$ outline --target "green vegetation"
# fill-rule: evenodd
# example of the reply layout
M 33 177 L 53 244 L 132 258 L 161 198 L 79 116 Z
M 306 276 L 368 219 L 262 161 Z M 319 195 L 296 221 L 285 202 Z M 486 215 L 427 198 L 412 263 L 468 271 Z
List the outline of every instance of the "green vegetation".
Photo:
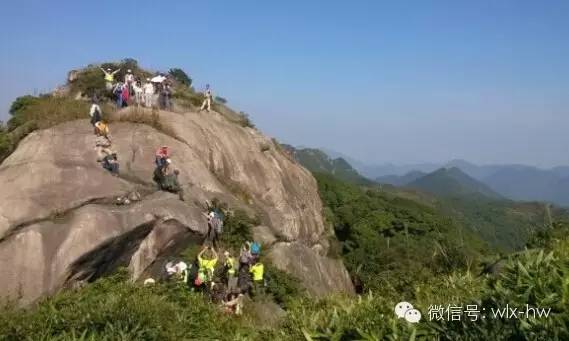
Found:
M 192 83 L 192 80 L 182 69 L 178 68 L 171 68 L 168 73 L 180 84 L 186 87 L 190 87 Z
M 224 98 L 219 96 L 216 96 L 214 100 L 216 100 L 214 101 L 222 104 L 227 104 L 227 99 Z
M 12 104 L 10 111 L 11 118 L 6 125 L 0 128 L 0 161 L 7 157 L 17 146 L 20 141 L 31 132 L 38 129 L 45 129 L 64 122 L 88 117 L 89 103 L 84 101 L 76 100 L 65 97 L 57 97 L 50 95 L 43 95 L 38 97 L 32 96 L 25 96 L 17 98 Z M 108 114 L 113 110 L 111 106 L 103 106 L 102 110 L 104 114 Z
M 436 275 L 449 273 L 456 270 L 473 267 L 481 251 L 485 250 L 483 242 L 473 234 L 465 231 L 451 220 L 442 216 L 435 210 L 410 200 L 388 195 L 376 189 L 363 189 L 357 186 L 339 181 L 327 174 L 316 174 L 321 197 L 325 204 L 326 219 L 333 224 L 337 236 L 342 245 L 342 254 L 349 271 L 360 278 L 365 288 L 372 290 L 389 287 L 403 296 L 412 288 L 414 283 Z

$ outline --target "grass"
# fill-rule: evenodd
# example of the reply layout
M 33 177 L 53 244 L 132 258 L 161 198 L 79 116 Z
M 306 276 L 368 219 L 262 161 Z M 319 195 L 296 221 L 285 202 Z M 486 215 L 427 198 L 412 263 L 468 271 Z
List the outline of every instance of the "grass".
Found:
M 137 107 L 132 107 L 129 111 L 118 114 L 113 115 L 109 117 L 109 122 L 128 122 L 148 125 L 165 134 L 175 139 L 180 140 L 179 136 L 177 135 L 172 127 L 162 121 L 157 109 L 153 108 L 149 114 L 148 110 Z

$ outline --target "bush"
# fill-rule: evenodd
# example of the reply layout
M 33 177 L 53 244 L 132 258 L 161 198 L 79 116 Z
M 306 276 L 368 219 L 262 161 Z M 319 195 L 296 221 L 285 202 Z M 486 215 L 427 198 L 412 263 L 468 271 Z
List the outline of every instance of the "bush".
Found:
M 206 303 L 201 294 L 189 292 L 185 286 L 177 283 L 158 284 L 153 286 L 143 286 L 129 282 L 124 274 L 120 273 L 109 278 L 101 279 L 80 290 L 63 292 L 41 302 L 33 310 L 20 310 L 7 307 L 0 315 L 0 339 L 7 340 L 87 339 L 92 340 L 161 340 L 208 339 L 229 340 L 255 338 L 256 330 L 240 320 L 223 314 L 216 306 Z
M 219 96 L 216 96 L 214 100 L 219 103 L 224 104 L 228 103 L 226 102 L 228 101 L 224 98 Z
M 192 84 L 192 80 L 182 69 L 178 68 L 173 68 L 169 70 L 169 74 L 179 83 L 189 88 Z
M 175 139 L 179 139 L 179 138 L 173 129 L 167 124 L 163 123 L 158 113 L 155 108 L 149 113 L 146 109 L 142 109 L 137 107 L 125 112 L 111 116 L 109 120 L 111 122 L 128 122 L 148 125 L 165 134 Z

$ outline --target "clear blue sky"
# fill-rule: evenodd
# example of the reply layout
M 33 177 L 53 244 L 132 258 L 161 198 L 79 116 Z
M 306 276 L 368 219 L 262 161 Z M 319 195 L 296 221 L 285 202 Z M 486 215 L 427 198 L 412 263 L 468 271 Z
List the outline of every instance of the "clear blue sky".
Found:
M 250 113 L 255 123 L 266 133 L 286 143 L 330 148 L 369 162 L 408 163 L 462 158 L 478 163 L 515 162 L 544 166 L 569 164 L 569 1 L 478 0 L 474 1 L 246 1 L 39 1 L 19 0 L 3 2 L 0 17 L 0 118 L 6 119 L 10 102 L 18 95 L 49 90 L 65 81 L 66 71 L 89 63 L 133 57 L 144 66 L 157 69 L 180 66 L 190 74 L 199 88 L 208 83 L 235 108 Z

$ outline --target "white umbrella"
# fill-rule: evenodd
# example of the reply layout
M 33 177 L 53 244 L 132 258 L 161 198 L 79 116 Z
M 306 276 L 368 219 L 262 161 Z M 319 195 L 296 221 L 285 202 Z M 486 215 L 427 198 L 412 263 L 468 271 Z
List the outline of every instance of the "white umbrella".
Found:
M 166 81 L 166 77 L 160 75 L 153 77 L 151 80 L 151 82 L 158 83 L 162 83 L 165 79 Z

